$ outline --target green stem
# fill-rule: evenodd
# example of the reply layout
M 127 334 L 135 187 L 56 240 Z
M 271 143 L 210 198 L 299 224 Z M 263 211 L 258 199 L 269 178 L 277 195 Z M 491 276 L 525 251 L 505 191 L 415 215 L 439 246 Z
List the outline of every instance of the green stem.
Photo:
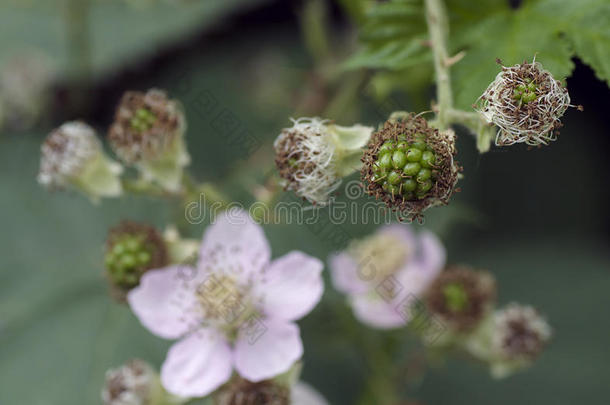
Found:
M 89 77 L 91 66 L 90 31 L 89 30 L 89 0 L 66 0 L 65 7 L 66 25 L 71 67 L 78 78 L 84 81 Z
M 449 58 L 447 47 L 447 41 L 449 29 L 448 20 L 444 4 L 442 0 L 425 0 L 426 17 L 434 59 L 434 65 L 436 77 L 438 110 L 437 115 L 440 129 L 446 129 L 449 125 L 449 121 L 447 117 L 448 110 L 452 109 L 453 103 L 450 74 L 449 68 L 447 61 Z

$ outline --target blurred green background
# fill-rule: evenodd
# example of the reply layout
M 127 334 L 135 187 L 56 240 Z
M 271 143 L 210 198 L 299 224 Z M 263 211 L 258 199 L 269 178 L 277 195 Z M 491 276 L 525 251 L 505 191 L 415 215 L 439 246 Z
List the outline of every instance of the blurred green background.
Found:
M 252 200 L 242 190 L 261 181 L 271 167 L 271 141 L 298 111 L 332 111 L 340 125 L 356 121 L 375 126 L 393 109 L 425 109 L 433 90 L 420 84 L 415 98 L 396 91 L 380 104 L 363 86 L 365 73 L 346 73 L 346 83 L 326 84 L 305 45 L 300 26 L 303 2 L 242 0 L 204 1 L 126 5 L 123 1 L 111 0 L 92 3 L 88 72 L 81 70 L 64 17 L 73 3 L 61 1 L 0 2 L 1 64 L 26 49 L 40 49 L 56 70 L 47 114 L 34 128 L 18 131 L 6 127 L 0 137 L 0 210 L 4 224 L 0 239 L 0 405 L 97 404 L 105 370 L 136 356 L 160 366 L 169 343 L 154 337 L 140 325 L 128 309 L 109 300 L 102 267 L 103 245 L 108 228 L 125 218 L 150 222 L 161 228 L 182 216 L 169 202 L 133 196 L 94 205 L 80 195 L 47 192 L 36 184 L 40 143 L 49 130 L 66 119 L 85 118 L 103 135 L 123 90 L 162 87 L 185 104 L 189 129 L 186 137 L 193 160 L 192 173 L 200 180 L 216 181 L 232 198 L 246 203 Z M 491 379 L 484 368 L 457 357 L 431 368 L 423 380 L 404 382 L 410 398 L 425 404 L 607 404 L 610 393 L 610 324 L 606 310 L 610 307 L 609 188 L 608 88 L 577 60 L 577 69 L 567 83 L 574 103 L 584 105 L 585 112 L 568 111 L 558 141 L 543 149 L 529 150 L 518 146 L 478 155 L 472 136 L 459 131 L 459 158 L 465 169 L 461 190 L 449 207 L 430 210 L 424 226 L 438 232 L 448 248 L 450 261 L 488 268 L 499 279 L 500 304 L 514 300 L 535 305 L 549 318 L 556 334 L 550 347 L 532 369 L 500 382 Z M 333 404 L 352 404 L 367 377 L 362 353 L 339 334 L 337 314 L 328 308 L 339 305 L 343 314 L 350 314 L 329 282 L 323 303 L 301 323 L 305 348 L 303 379 L 318 388 Z M 274 225 L 265 227 L 276 257 L 296 247 L 323 259 L 336 248 L 304 226 Z M 212 98 L 219 109 L 232 117 L 236 129 L 247 130 L 259 146 L 252 156 L 229 144 L 201 103 Z M 334 42 L 353 46 L 353 31 L 336 6 L 331 6 L 329 16 Z M 347 224 L 341 227 L 356 238 L 369 232 L 375 227 Z M 189 236 L 200 237 L 205 225 L 180 225 Z

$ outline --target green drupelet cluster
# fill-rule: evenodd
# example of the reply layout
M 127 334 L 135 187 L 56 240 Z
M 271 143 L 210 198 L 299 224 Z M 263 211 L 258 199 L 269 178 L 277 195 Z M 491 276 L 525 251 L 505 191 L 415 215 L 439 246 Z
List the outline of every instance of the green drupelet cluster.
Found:
M 139 132 L 143 132 L 148 130 L 153 127 L 157 119 L 154 113 L 149 110 L 145 108 L 140 108 L 135 111 L 134 116 L 130 119 L 130 124 L 133 129 Z
M 520 105 L 522 104 L 526 104 L 533 101 L 537 99 L 536 91 L 537 87 L 534 81 L 529 78 L 525 78 L 525 84 L 519 84 L 513 91 L 513 98 L 518 101 Z
M 125 234 L 117 238 L 107 252 L 105 258 L 105 262 L 108 274 L 113 284 L 127 288 L 131 288 L 137 285 L 143 272 L 147 269 L 151 261 L 153 252 L 151 247 L 146 244 L 146 239 L 144 235 Z
M 468 305 L 468 294 L 463 286 L 459 283 L 449 283 L 443 288 L 443 292 L 448 310 L 452 312 L 460 312 L 464 310 Z
M 377 154 L 377 158 L 373 165 L 373 181 L 381 185 L 384 190 L 393 196 L 402 195 L 405 200 L 410 201 L 420 200 L 427 197 L 434 184 L 435 178 L 434 170 L 437 159 L 435 152 L 426 142 L 426 137 L 422 134 L 415 134 L 413 142 L 408 142 L 406 135 L 399 135 L 396 140 L 387 140 L 381 146 Z

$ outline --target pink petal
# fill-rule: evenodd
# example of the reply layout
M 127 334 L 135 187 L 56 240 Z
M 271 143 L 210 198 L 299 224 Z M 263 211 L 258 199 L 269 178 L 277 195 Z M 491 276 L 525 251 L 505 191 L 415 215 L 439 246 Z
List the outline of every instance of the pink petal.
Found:
M 432 277 L 435 277 L 445 265 L 446 257 L 446 251 L 441 242 L 433 233 L 425 231 L 419 235 L 419 247 L 418 262 L 420 266 L 427 269 Z
M 389 224 L 381 227 L 378 232 L 384 234 L 388 234 L 393 236 L 402 241 L 405 246 L 411 247 L 415 246 L 416 240 L 415 234 L 411 230 L 411 226 L 407 224 Z
M 292 405 L 328 405 L 327 401 L 325 400 L 323 396 L 312 387 L 304 382 L 299 381 L 292 387 L 291 394 Z
M 318 303 L 322 295 L 324 287 L 321 275 L 323 265 L 320 260 L 297 251 L 293 251 L 273 261 L 264 274 L 264 280 L 257 287 L 257 294 L 263 297 L 262 309 L 267 317 L 290 321 L 299 319 L 311 311 Z
M 367 271 L 364 267 L 360 270 L 358 263 L 348 254 L 344 252 L 341 252 L 336 254 L 331 255 L 329 259 L 329 263 L 331 270 L 331 277 L 333 284 L 337 290 L 346 293 L 362 293 L 367 291 L 370 287 L 367 281 L 367 274 L 361 273 Z
M 372 292 L 371 294 L 350 296 L 350 301 L 356 318 L 363 323 L 374 328 L 383 329 L 389 329 L 401 327 L 407 324 L 405 320 L 396 308 L 395 301 L 386 302 L 380 295 L 373 295 L 377 292 Z
M 215 223 L 206 230 L 201 244 L 199 260 L 199 267 L 205 271 L 224 272 L 239 276 L 249 276 L 253 273 L 261 271 L 269 262 L 271 253 L 269 245 L 261 227 L 253 221 L 246 211 L 230 209 L 217 216 Z
M 271 378 L 287 371 L 303 355 L 303 348 L 298 326 L 293 323 L 263 319 L 264 331 L 254 338 L 243 328 L 235 344 L 234 353 L 235 367 L 241 376 L 251 381 L 256 382 Z
M 197 310 L 197 303 L 193 292 L 196 285 L 193 281 L 195 277 L 195 269 L 185 266 L 170 266 L 162 269 L 150 270 L 143 275 L 138 286 L 129 292 L 127 299 L 131 309 L 145 327 L 158 336 L 168 339 L 177 339 L 199 325 L 199 314 Z
M 229 380 L 232 373 L 232 355 L 230 347 L 223 335 L 212 329 L 200 329 L 171 346 L 161 369 L 161 380 L 165 389 L 172 394 L 183 397 L 201 397 L 207 395 Z

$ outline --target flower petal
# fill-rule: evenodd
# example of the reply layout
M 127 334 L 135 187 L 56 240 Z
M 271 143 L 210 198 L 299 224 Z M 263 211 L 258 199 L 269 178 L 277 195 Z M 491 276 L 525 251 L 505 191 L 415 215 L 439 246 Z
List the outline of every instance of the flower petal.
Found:
M 198 325 L 199 320 L 194 293 L 194 287 L 195 269 L 185 266 L 170 266 L 165 268 L 147 271 L 142 277 L 139 285 L 130 291 L 127 298 L 129 305 L 142 324 L 153 333 L 163 338 L 170 339 L 179 338 Z
M 264 274 L 264 278 L 257 288 L 257 294 L 263 298 L 262 309 L 267 317 L 290 321 L 299 319 L 311 311 L 319 301 L 322 295 L 324 286 L 321 274 L 324 265 L 320 260 L 297 251 L 293 251 L 273 261 Z
M 390 329 L 404 326 L 406 322 L 395 306 L 395 301 L 386 302 L 381 296 L 375 295 L 375 291 L 370 294 L 363 294 L 350 296 L 350 302 L 356 318 L 363 323 L 371 327 L 381 329 Z
M 292 405 L 328 405 L 328 403 L 320 393 L 316 391 L 313 387 L 303 382 L 299 381 L 292 387 L 291 394 Z
M 290 322 L 273 321 L 266 319 L 262 321 L 265 329 L 259 334 L 255 336 L 249 333 L 247 328 L 242 329 L 235 344 L 234 353 L 235 367 L 241 376 L 251 381 L 256 382 L 271 378 L 287 371 L 303 354 L 303 348 L 298 326 Z
M 212 329 L 200 329 L 174 344 L 169 350 L 166 358 L 161 368 L 161 380 L 164 387 L 168 392 L 181 397 L 201 397 L 207 395 L 229 380 L 232 373 L 232 355 L 230 347 L 223 335 Z
M 271 253 L 269 245 L 261 227 L 243 210 L 228 209 L 216 218 L 216 222 L 207 229 L 202 240 L 199 261 L 199 267 L 205 271 L 224 272 L 239 276 L 249 276 L 256 272 L 260 272 L 269 262 Z
M 385 225 L 379 229 L 379 233 L 391 235 L 402 241 L 406 246 L 415 249 L 416 239 L 415 234 L 411 230 L 410 225 L 406 224 L 388 224 L 390 225 Z
M 341 252 L 336 254 L 331 255 L 329 259 L 329 263 L 331 270 L 331 279 L 336 289 L 344 293 L 365 293 L 370 287 L 368 282 L 371 276 L 360 272 L 365 272 L 369 270 L 360 269 L 357 262 L 350 255 L 345 252 Z
M 432 232 L 422 232 L 419 236 L 419 251 L 417 259 L 419 265 L 428 270 L 433 279 L 437 275 L 444 266 L 446 261 L 446 251 L 441 242 Z

